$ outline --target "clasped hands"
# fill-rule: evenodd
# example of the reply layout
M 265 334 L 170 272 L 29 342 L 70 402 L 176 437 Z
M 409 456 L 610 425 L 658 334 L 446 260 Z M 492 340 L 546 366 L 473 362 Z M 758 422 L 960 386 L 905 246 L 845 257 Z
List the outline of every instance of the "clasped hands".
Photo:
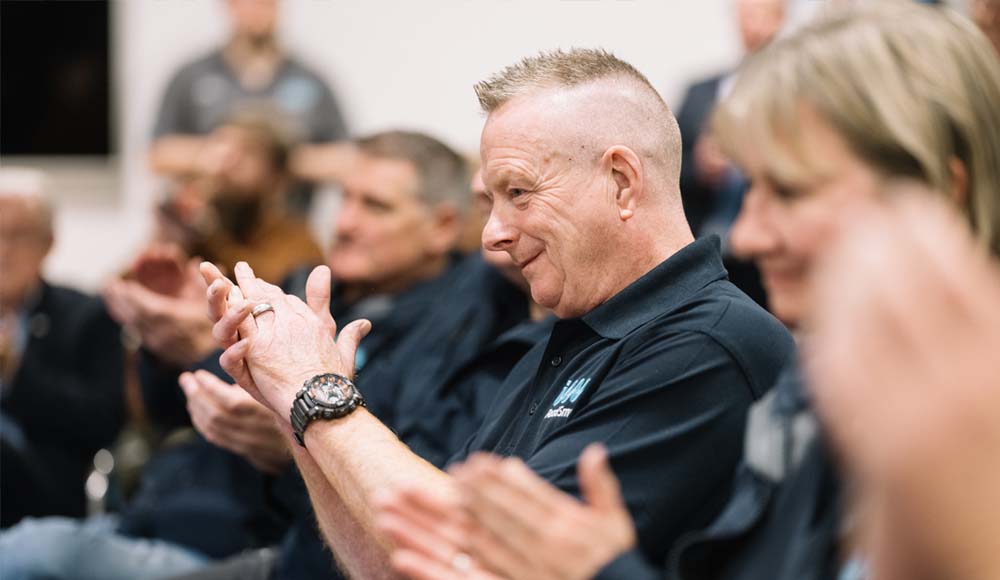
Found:
M 327 266 L 319 266 L 312 271 L 307 281 L 305 302 L 256 277 L 250 266 L 244 262 L 238 263 L 234 270 L 236 282 L 229 280 L 212 263 L 202 262 L 200 271 L 206 282 L 210 318 L 213 323 L 213 336 L 225 350 L 220 358 L 221 367 L 247 392 L 277 415 L 284 426 L 289 425 L 289 412 L 297 392 L 306 380 L 318 374 L 333 373 L 352 378 L 355 370 L 355 355 L 359 342 L 371 330 L 371 322 L 362 319 L 353 322 L 337 333 L 337 326 L 330 312 L 331 274 Z M 253 307 L 267 303 L 272 309 L 254 316 Z

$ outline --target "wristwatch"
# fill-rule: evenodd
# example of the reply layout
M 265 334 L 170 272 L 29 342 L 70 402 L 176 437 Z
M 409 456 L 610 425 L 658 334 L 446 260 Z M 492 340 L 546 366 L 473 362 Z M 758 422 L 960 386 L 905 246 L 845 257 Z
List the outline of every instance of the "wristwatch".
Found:
M 300 445 L 304 447 L 304 431 L 312 421 L 319 419 L 330 420 L 346 416 L 360 406 L 367 406 L 363 397 L 351 380 L 341 375 L 329 373 L 315 376 L 305 382 L 293 401 L 290 412 L 290 421 L 295 438 Z

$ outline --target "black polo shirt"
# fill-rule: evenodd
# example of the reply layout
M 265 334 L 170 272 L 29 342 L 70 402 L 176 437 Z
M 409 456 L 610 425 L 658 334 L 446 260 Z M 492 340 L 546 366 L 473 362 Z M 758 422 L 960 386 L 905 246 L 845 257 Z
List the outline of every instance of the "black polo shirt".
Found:
M 541 321 L 526 320 L 485 346 L 469 360 L 453 366 L 441 375 L 431 375 L 435 383 L 427 382 L 428 377 L 420 373 L 407 375 L 415 380 L 403 382 L 397 406 L 407 411 L 398 414 L 397 435 L 415 453 L 434 465 L 441 468 L 455 452 L 461 449 L 469 438 L 479 428 L 502 387 L 511 369 L 531 348 L 547 339 L 555 320 L 554 316 Z
M 481 429 L 452 461 L 464 459 L 471 451 L 482 450 L 523 458 L 536 472 L 563 490 L 579 496 L 575 465 L 582 450 L 591 442 L 604 442 L 638 532 L 640 547 L 648 558 L 661 562 L 679 534 L 706 526 L 724 505 L 741 454 L 746 410 L 774 381 L 793 350 L 793 340 L 782 325 L 727 281 L 716 237 L 694 241 L 584 317 L 557 321 L 548 340 L 536 346 L 513 368 Z

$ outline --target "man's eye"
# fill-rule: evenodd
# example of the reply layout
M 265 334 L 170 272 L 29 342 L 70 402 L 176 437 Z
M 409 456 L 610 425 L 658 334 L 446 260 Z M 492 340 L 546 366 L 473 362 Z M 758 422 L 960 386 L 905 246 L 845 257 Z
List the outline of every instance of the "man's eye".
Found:
M 509 191 L 509 196 L 510 194 L 511 198 L 516 198 L 521 196 L 526 193 L 526 189 L 516 188 L 511 188 Z

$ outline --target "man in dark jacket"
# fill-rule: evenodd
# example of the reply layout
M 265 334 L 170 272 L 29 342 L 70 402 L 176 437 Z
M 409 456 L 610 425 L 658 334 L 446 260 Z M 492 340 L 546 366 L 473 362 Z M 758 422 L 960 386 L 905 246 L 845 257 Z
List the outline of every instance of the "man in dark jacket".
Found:
M 95 452 L 113 441 L 123 421 L 122 373 L 123 357 L 119 328 L 108 316 L 100 301 L 71 289 L 50 285 L 42 278 L 41 267 L 54 241 L 51 209 L 43 195 L 43 175 L 30 170 L 4 169 L 0 175 L 0 409 L 0 438 L 2 442 L 2 488 L 0 512 L 3 527 L 9 527 L 25 516 L 62 515 L 82 518 L 86 508 L 84 482 Z

